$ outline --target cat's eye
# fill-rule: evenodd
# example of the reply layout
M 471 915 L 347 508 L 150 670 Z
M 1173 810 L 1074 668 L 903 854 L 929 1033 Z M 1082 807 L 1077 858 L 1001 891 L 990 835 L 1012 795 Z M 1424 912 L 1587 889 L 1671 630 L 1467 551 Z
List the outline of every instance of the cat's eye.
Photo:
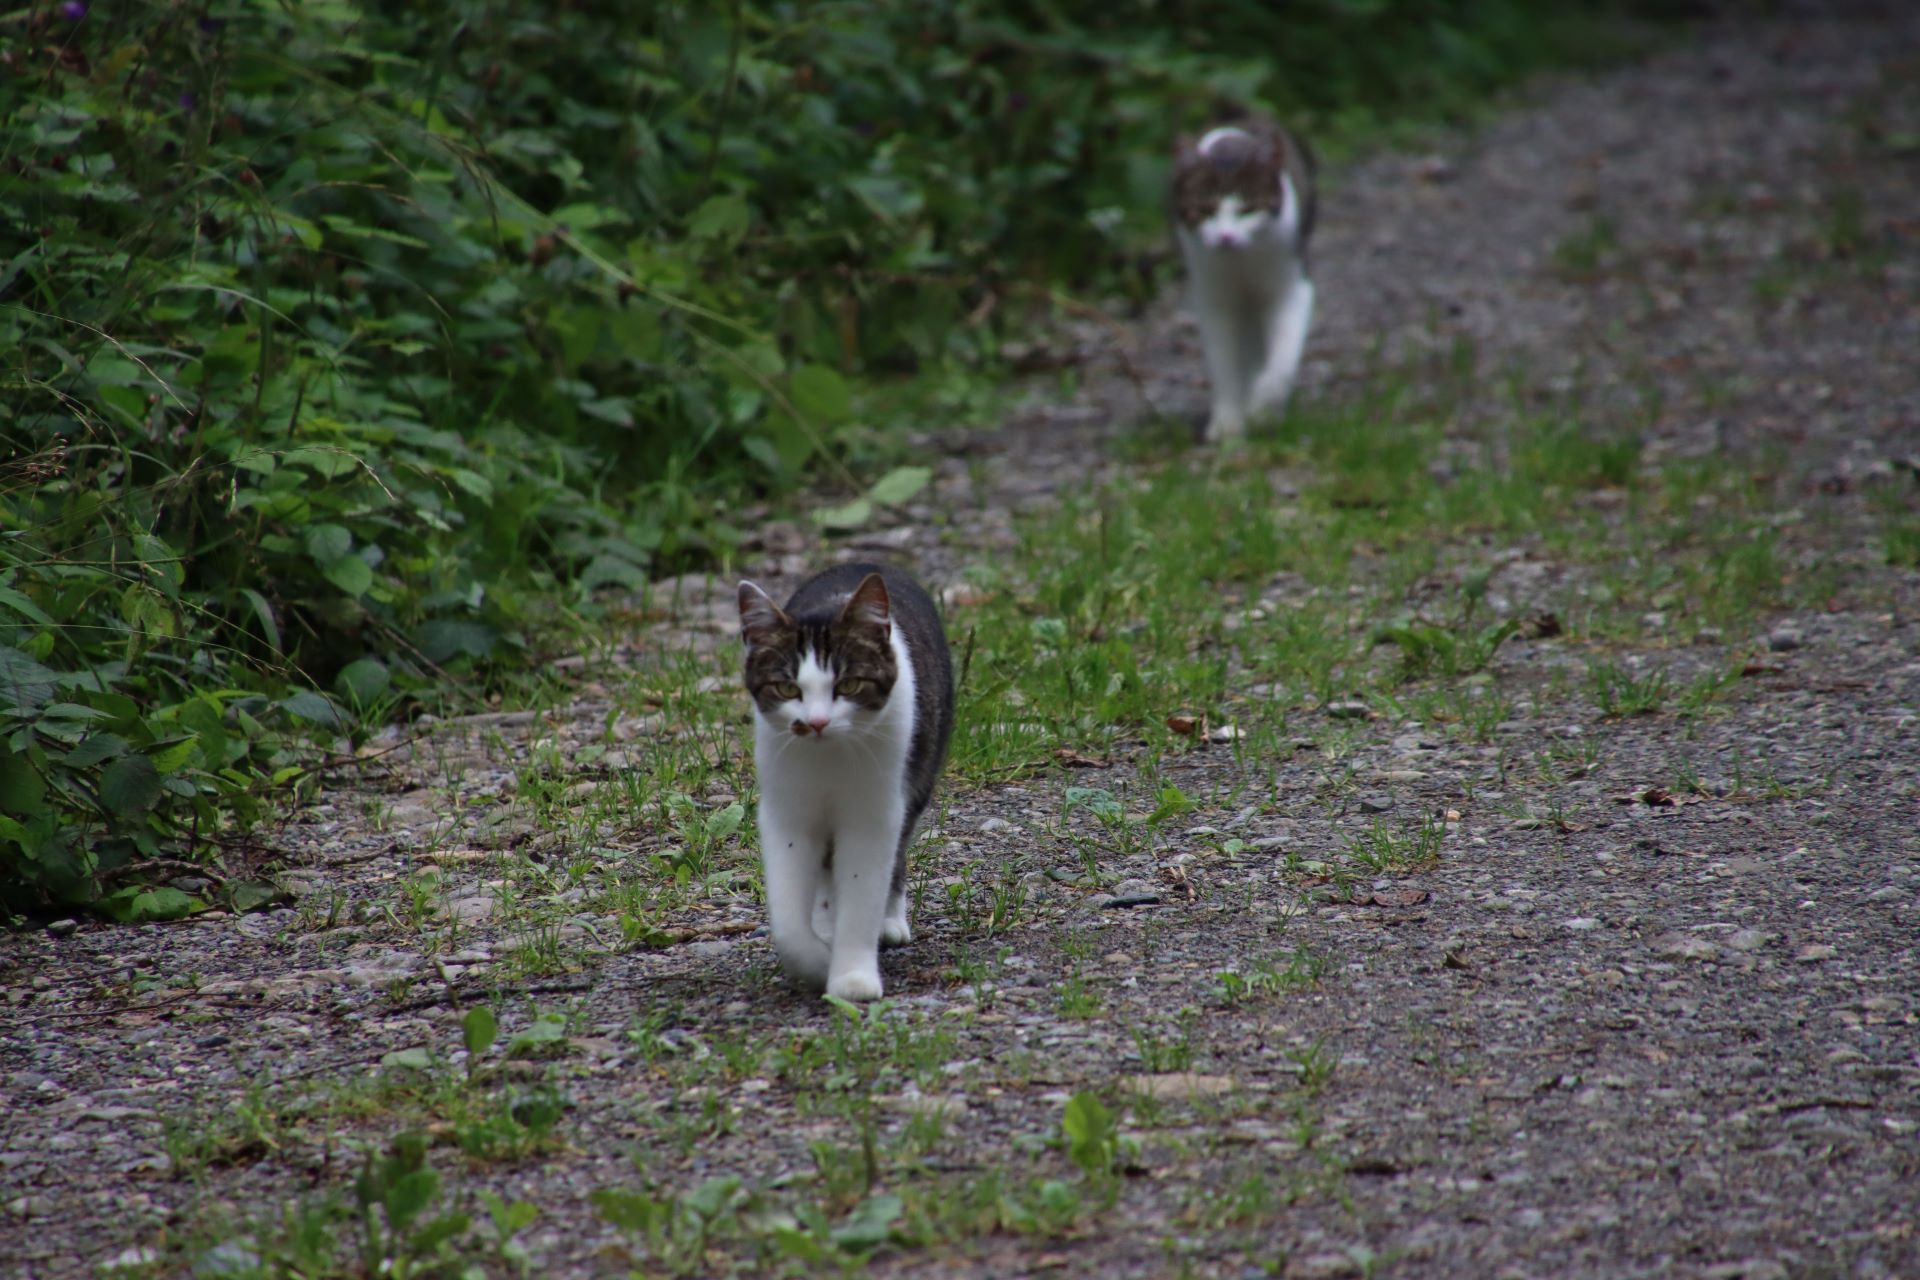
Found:
M 836 695 L 845 698 L 852 698 L 861 696 L 869 692 L 873 686 L 873 682 L 869 679 L 858 677 L 848 677 L 840 680 L 836 685 Z
M 789 681 L 775 683 L 768 686 L 769 691 L 777 698 L 783 701 L 791 701 L 800 699 L 802 695 L 799 686 L 795 683 Z

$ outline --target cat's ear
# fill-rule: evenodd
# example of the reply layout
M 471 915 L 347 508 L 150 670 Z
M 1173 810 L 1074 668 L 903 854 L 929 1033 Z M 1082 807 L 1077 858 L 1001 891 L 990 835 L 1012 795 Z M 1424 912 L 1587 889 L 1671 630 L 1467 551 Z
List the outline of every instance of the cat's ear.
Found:
M 864 625 L 885 628 L 890 624 L 890 598 L 880 573 L 869 573 L 850 596 L 840 612 L 840 621 L 846 625 Z
M 738 605 L 741 618 L 741 635 L 748 644 L 763 643 L 772 639 L 779 632 L 791 627 L 791 621 L 761 588 L 751 582 L 743 581 L 738 586 Z

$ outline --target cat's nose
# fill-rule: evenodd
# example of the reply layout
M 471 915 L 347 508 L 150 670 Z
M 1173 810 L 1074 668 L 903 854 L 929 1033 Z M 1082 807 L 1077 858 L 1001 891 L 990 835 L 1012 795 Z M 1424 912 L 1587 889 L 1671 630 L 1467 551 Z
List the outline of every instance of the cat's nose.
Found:
M 823 735 L 830 722 L 827 718 L 809 718 L 805 723 L 805 727 L 817 736 Z

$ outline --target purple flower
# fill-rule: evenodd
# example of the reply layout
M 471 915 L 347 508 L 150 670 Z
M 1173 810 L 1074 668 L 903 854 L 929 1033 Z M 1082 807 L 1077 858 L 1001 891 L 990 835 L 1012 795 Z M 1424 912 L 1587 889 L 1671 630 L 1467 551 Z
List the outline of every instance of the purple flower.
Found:
M 80 0 L 65 0 L 60 6 L 60 13 L 70 22 L 78 22 L 87 14 L 87 5 Z
M 177 99 L 178 105 L 185 111 L 192 112 L 197 104 L 197 97 L 192 92 L 183 92 Z

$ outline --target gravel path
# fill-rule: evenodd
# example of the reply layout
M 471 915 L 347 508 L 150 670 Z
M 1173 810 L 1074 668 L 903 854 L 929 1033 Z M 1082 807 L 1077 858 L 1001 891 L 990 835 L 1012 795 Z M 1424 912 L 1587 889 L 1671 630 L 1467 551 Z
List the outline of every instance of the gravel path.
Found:
M 1491 418 L 1574 396 L 1590 417 L 1642 423 L 1647 457 L 1734 454 L 1775 487 L 1788 550 L 1836 558 L 1841 583 L 1824 608 L 1767 619 L 1756 633 L 1643 650 L 1681 673 L 1753 658 L 1724 716 L 1603 719 L 1552 679 L 1576 661 L 1551 635 L 1504 647 L 1494 677 L 1520 692 L 1513 717 L 1479 746 L 1385 715 L 1351 722 L 1342 760 L 1309 748 L 1259 762 L 1196 750 L 1167 763 L 1165 777 L 1206 802 L 1162 848 L 1110 852 L 1108 894 L 1078 894 L 1043 874 L 1072 864 L 1085 819 L 1062 819 L 1062 794 L 1092 770 L 954 792 L 925 862 L 921 938 L 888 962 L 896 1008 L 941 1028 L 931 1066 L 888 1069 L 883 1134 L 946 1107 L 929 1170 L 979 1174 L 1012 1160 L 1022 1134 L 1052 1134 L 1072 1092 L 1132 1080 L 1160 1100 L 1135 1108 L 1115 1205 L 1054 1232 L 1011 1223 L 965 1244 L 879 1249 L 873 1271 L 916 1276 L 1275 1274 L 1302 1277 L 1920 1277 L 1920 574 L 1862 553 L 1880 501 L 1920 460 L 1920 27 L 1895 4 L 1713 27 L 1634 67 L 1543 87 L 1484 127 L 1333 174 L 1316 259 L 1322 307 L 1304 397 L 1351 395 L 1382 368 L 1480 371 L 1461 414 Z M 354 1160 L 311 1134 L 272 1125 L 181 1177 L 194 1134 L 244 1130 L 247 1086 L 366 1080 L 389 1051 L 458 1044 L 459 1011 L 499 989 L 502 1024 L 523 1030 L 536 1008 L 570 1011 L 562 1145 L 526 1159 L 473 1162 L 459 1180 L 539 1207 L 523 1239 L 539 1276 L 627 1273 L 587 1193 L 646 1174 L 682 1191 L 717 1173 L 765 1182 L 814 1172 L 809 1142 L 848 1143 L 845 1117 L 807 1104 L 776 1070 L 693 1072 L 739 1036 L 786 1048 L 817 1038 L 824 1016 L 774 979 L 753 903 L 719 898 L 685 913 L 686 945 L 627 950 L 609 916 L 565 916 L 549 938 L 519 930 L 496 862 L 509 849 L 542 857 L 564 900 L 566 859 L 520 805 L 488 806 L 541 751 L 570 763 L 663 729 L 592 684 L 569 707 L 446 724 L 288 828 L 290 908 L 169 926 L 61 928 L 0 939 L 0 1264 L 21 1277 L 92 1276 L 104 1262 L 167 1273 L 210 1224 L 342 1183 Z M 929 441 L 947 451 L 920 519 L 850 544 L 904 557 L 946 582 L 1012 545 L 1011 515 L 1120 462 L 1106 448 L 1146 398 L 1177 415 L 1203 403 L 1192 326 L 1169 306 L 1124 332 L 1134 378 L 1092 373 L 1074 404 L 1035 403 L 993 436 Z M 1438 865 L 1301 895 L 1280 871 L 1282 850 L 1329 857 L 1367 821 L 1447 815 Z M 621 657 L 724 650 L 732 624 L 724 584 L 693 575 Z M 947 879 L 974 865 L 1011 865 L 1026 897 L 1018 923 L 981 948 Z M 1222 999 L 1217 976 L 1302 947 L 1325 967 L 1260 998 Z M 1491 595 L 1519 600 L 1560 571 L 1524 542 L 1498 547 Z M 797 574 L 814 558 L 799 526 L 771 524 L 755 550 L 765 575 Z M 466 920 L 459 946 L 406 914 L 419 868 L 437 859 L 445 878 L 423 915 Z M 1245 778 L 1272 779 L 1285 804 L 1243 807 L 1230 798 Z M 1079 354 L 1110 368 L 1110 329 L 1089 325 Z M 1509 765 L 1544 753 L 1564 763 L 1552 778 Z M 544 944 L 573 958 L 544 970 L 523 958 Z M 1304 740 L 1328 725 L 1324 708 L 1294 721 Z M 1069 1008 L 1076 981 L 1098 998 L 1091 1015 Z M 992 977 L 955 981 L 985 951 Z M 695 1251 L 687 1275 L 724 1269 Z

